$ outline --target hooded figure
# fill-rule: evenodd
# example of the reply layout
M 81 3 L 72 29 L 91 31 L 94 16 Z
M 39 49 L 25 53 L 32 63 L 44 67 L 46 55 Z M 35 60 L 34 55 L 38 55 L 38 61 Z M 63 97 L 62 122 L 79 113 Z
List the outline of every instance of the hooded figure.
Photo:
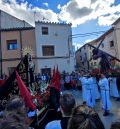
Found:
M 99 84 L 101 92 L 102 102 L 103 106 L 102 107 L 104 111 L 104 114 L 102 115 L 106 116 L 110 114 L 109 113 L 111 106 L 110 98 L 109 91 L 109 84 L 108 80 L 103 73 L 102 75 L 101 73 L 100 79 L 98 84 Z
M 59 106 L 60 106 L 59 102 L 60 98 L 60 92 L 61 90 L 60 85 L 60 81 L 56 79 L 53 83 L 48 86 L 49 89 L 50 87 L 50 105 L 53 109 L 58 110 Z

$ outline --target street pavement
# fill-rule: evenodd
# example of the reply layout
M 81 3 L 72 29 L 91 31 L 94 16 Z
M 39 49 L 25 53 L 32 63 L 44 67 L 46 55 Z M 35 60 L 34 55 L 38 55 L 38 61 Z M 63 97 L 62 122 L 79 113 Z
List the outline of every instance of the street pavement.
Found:
M 97 101 L 96 103 L 95 110 L 99 115 L 101 119 L 102 120 L 105 127 L 105 129 L 110 129 L 111 123 L 118 119 L 120 119 L 120 101 L 116 101 L 114 97 L 113 99 L 112 96 L 110 99 L 112 104 L 111 111 L 110 110 L 110 115 L 105 117 L 106 116 L 103 116 L 102 104 L 101 101 Z M 82 103 L 82 92 L 78 90 L 64 90 L 63 93 L 69 92 L 73 94 L 76 100 L 77 105 L 83 104 Z

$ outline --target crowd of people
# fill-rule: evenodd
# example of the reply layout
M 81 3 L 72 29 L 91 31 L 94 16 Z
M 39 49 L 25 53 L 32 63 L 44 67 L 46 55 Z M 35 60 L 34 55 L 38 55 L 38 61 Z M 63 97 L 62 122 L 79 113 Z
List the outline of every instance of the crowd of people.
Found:
M 10 99 L 7 104 L 5 108 L 2 112 L 0 116 L 0 129 L 30 129 L 29 124 L 30 120 L 27 115 L 28 110 L 24 103 L 24 101 L 22 100 L 23 99 L 17 96 L 14 96 L 16 97 Z
M 58 120 L 54 119 L 54 121 L 50 121 L 46 124 L 44 128 L 47 129 L 105 129 L 105 128 L 98 114 L 94 109 L 95 105 L 96 105 L 96 101 L 101 100 L 102 102 L 102 108 L 104 111 L 103 116 L 108 116 L 110 112 L 111 106 L 110 96 L 114 97 L 118 101 L 120 98 L 118 90 L 116 81 L 116 77 L 106 77 L 103 73 L 96 77 L 92 75 L 93 74 L 89 72 L 85 73 L 84 71 L 80 71 L 79 73 L 73 72 L 71 74 L 67 73 L 64 71 L 61 75 L 60 83 L 60 87 L 52 86 L 48 87 L 50 88 L 49 107 L 54 109 L 56 112 L 60 112 L 63 116 Z M 26 106 L 23 99 L 17 96 L 17 98 L 15 95 L 15 97 L 9 100 L 4 110 L 0 112 L 0 129 L 29 129 L 34 127 L 31 127 L 30 128 L 31 122 L 31 118 L 36 115 L 37 115 L 37 110 L 31 112 L 29 108 L 27 107 Z M 69 93 L 69 89 L 76 90 L 78 90 L 77 89 L 82 91 L 82 96 L 83 104 L 81 105 L 77 105 L 74 96 L 70 93 Z M 47 75 L 47 77 L 44 73 L 42 76 L 36 76 L 36 83 L 40 81 L 42 81 L 45 83 L 51 82 L 51 77 Z M 120 122 L 119 120 L 117 121 L 112 123 L 111 128 L 112 129 L 120 129 Z M 40 128 L 42 127 L 38 126 L 33 129 L 42 129 Z M 67 89 L 68 93 L 64 93 L 63 91 Z M 33 114 L 35 115 L 30 115 Z
M 58 120 L 50 121 L 50 122 L 46 124 L 45 129 L 105 129 L 105 128 L 98 114 L 94 109 L 90 107 L 85 104 L 81 105 L 77 105 L 74 96 L 70 93 L 65 93 L 60 96 L 59 104 L 60 102 L 60 111 L 62 115 L 62 118 Z M 5 109 L 2 114 L 0 120 L 0 129 L 32 129 L 34 127 L 30 127 L 30 120 L 31 120 L 28 116 L 28 109 L 25 105 L 23 100 L 19 97 L 15 97 L 8 101 L 8 102 Z M 110 129 L 120 129 L 120 120 L 116 120 L 118 121 L 112 123 Z M 37 129 L 39 127 L 35 128 L 34 129 Z M 41 128 L 40 126 L 39 129 L 42 129 Z
M 118 100 L 119 102 L 120 98 L 117 85 L 116 77 L 106 77 L 106 75 L 102 73 L 97 76 L 98 77 L 92 76 L 92 73 L 84 74 L 82 71 L 81 76 L 80 78 L 79 78 L 81 82 L 82 86 L 82 91 L 83 103 L 85 103 L 90 107 L 95 107 L 96 100 L 100 100 L 101 98 L 102 103 L 102 107 L 104 111 L 103 117 L 104 116 L 108 116 L 109 114 L 110 109 L 112 105 L 110 100 L 110 96 L 116 98 L 117 102 Z

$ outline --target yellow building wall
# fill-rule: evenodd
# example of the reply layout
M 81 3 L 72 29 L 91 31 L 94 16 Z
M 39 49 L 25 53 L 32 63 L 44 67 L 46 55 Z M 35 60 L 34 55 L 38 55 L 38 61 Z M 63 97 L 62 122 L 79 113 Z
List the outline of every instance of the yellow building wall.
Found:
M 19 30 L 15 31 L 5 31 L 1 33 L 1 40 L 2 56 L 2 73 L 4 73 L 8 75 L 9 75 L 9 71 L 8 68 L 11 67 L 16 67 L 19 63 L 21 61 L 21 44 L 22 42 L 22 46 L 23 48 L 28 46 L 32 48 L 34 55 L 34 57 L 32 58 L 36 57 L 36 48 L 35 43 L 36 45 L 35 40 L 35 30 L 33 29 L 31 30 L 21 30 L 21 41 L 22 41 L 20 44 L 20 32 Z M 17 50 L 8 50 L 7 47 L 7 43 L 6 41 L 9 40 L 17 40 L 17 48 L 18 46 Z M 37 72 L 37 60 L 35 59 L 33 59 L 34 64 L 35 64 L 35 72 Z M 19 58 L 20 60 L 16 60 L 16 58 Z

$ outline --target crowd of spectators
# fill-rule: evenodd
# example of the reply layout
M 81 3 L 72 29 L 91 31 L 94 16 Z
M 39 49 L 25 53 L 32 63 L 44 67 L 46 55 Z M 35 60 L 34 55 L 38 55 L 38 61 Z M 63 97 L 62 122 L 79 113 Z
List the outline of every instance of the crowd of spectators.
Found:
M 68 93 L 65 93 L 60 96 L 60 110 L 62 114 L 62 119 L 58 120 L 55 120 L 50 122 L 46 125 L 45 129 L 105 129 L 103 124 L 97 112 L 93 111 L 95 110 L 85 105 L 80 105 L 76 106 L 76 103 L 74 98 L 72 94 Z M 13 97 L 15 98 L 10 99 L 7 104 L 5 109 L 2 113 L 0 119 L 0 129 L 31 129 L 33 128 L 29 126 L 30 124 L 30 119 L 27 114 L 28 110 L 25 105 L 23 100 L 22 99 L 18 97 Z M 112 123 L 110 129 L 120 129 L 120 120 L 117 121 Z M 39 129 L 41 129 L 40 126 Z
M 6 105 L 5 109 L 2 111 L 0 119 L 0 129 L 30 129 L 30 120 L 28 117 L 27 112 L 28 112 L 28 108 L 26 107 L 22 98 L 16 96 L 12 98 L 11 98 Z M 32 129 L 32 126 L 31 128 Z

